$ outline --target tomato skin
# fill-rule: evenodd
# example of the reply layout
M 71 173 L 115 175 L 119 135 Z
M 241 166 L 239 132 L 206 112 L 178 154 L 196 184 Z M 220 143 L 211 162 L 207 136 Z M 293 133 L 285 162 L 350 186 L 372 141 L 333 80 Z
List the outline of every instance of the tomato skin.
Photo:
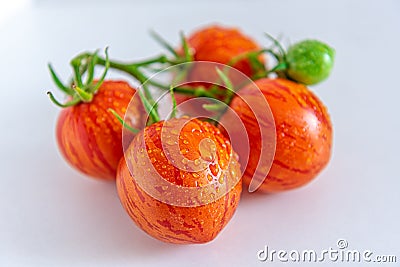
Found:
M 235 57 L 247 52 L 256 51 L 262 49 L 256 42 L 236 28 L 212 25 L 198 30 L 187 37 L 187 42 L 193 57 L 193 61 L 206 61 L 219 63 L 227 65 Z M 208 89 L 213 85 L 207 82 L 219 81 L 219 77 L 215 70 L 215 66 L 211 66 L 206 64 L 197 64 L 192 67 L 186 78 L 188 82 L 197 81 L 205 81 L 203 82 L 195 82 L 188 84 L 193 87 L 198 86 L 203 86 Z M 248 59 L 242 59 L 232 66 L 233 67 L 249 77 L 255 74 Z M 228 76 L 234 85 L 240 84 L 243 80 L 242 76 L 234 73 L 232 76 L 228 72 Z M 185 95 L 176 94 L 176 99 L 179 104 L 193 97 Z M 195 115 L 197 110 L 202 109 L 200 104 L 191 108 L 185 108 L 184 111 Z M 220 93 L 216 96 L 220 100 L 224 100 L 226 89 L 218 87 Z M 258 56 L 260 62 L 264 63 L 265 61 L 263 56 Z M 182 50 L 178 52 L 182 55 Z M 204 102 L 203 104 L 212 102 Z
M 306 40 L 295 44 L 289 48 L 285 58 L 288 65 L 287 73 L 288 77 L 298 82 L 308 85 L 316 84 L 326 79 L 330 75 L 334 62 L 335 50 L 326 44 L 316 40 Z
M 193 52 L 194 61 L 210 61 L 224 64 L 228 64 L 232 58 L 244 53 L 252 51 L 256 51 L 260 49 L 260 46 L 253 40 L 249 37 L 245 35 L 237 28 L 224 27 L 216 25 L 206 27 L 199 30 L 190 35 L 187 40 L 189 46 Z M 238 61 L 238 62 L 232 66 L 248 76 L 252 76 L 254 74 L 250 62 L 246 59 Z M 197 70 L 192 72 L 192 75 L 199 79 L 208 77 L 210 71 L 214 74 L 215 70 Z M 262 57 L 259 58 L 263 61 Z
M 263 192 L 278 192 L 296 188 L 305 185 L 317 176 L 329 162 L 331 154 L 332 142 L 332 127 L 330 118 L 324 105 L 316 96 L 303 85 L 284 79 L 273 79 L 263 78 L 255 82 L 270 106 L 275 121 L 276 133 L 276 151 L 271 169 L 258 191 Z M 254 117 L 249 108 L 241 99 L 235 97 L 230 105 L 240 117 L 246 128 L 250 144 L 250 155 L 248 164 L 244 174 L 243 180 L 246 185 L 250 185 L 250 180 L 258 163 L 260 152 L 260 133 Z M 241 95 L 252 95 L 254 88 L 249 87 L 241 89 Z
M 127 166 L 129 159 L 126 155 L 119 164 L 116 183 L 119 197 L 123 206 L 136 225 L 151 236 L 161 241 L 179 244 L 206 243 L 214 239 L 230 220 L 234 213 L 239 202 L 242 185 L 240 180 L 227 194 L 218 199 L 199 206 L 188 206 L 188 207 L 172 205 L 158 200 L 144 191 L 132 176 Z M 135 152 L 133 157 L 142 158 L 143 153 L 147 153 L 153 166 L 161 177 L 171 183 L 185 187 L 192 187 L 203 186 L 211 183 L 206 174 L 210 172 L 210 166 L 203 171 L 190 172 L 177 168 L 167 159 L 163 153 L 160 135 L 163 122 L 158 122 L 146 128 L 135 137 L 126 153 Z M 217 168 L 221 174 L 224 169 L 228 170 L 228 177 L 234 169 L 236 173 L 235 179 L 240 178 L 240 169 L 235 156 L 232 160 L 235 164 L 227 164 L 229 160 L 226 153 L 232 149 L 226 139 L 214 125 L 194 119 L 185 125 L 180 135 L 180 149 L 187 151 L 184 156 L 190 160 L 196 160 L 199 156 L 199 140 L 206 138 L 214 139 L 218 151 Z M 146 148 L 144 151 L 137 146 L 143 136 Z M 149 170 L 151 166 L 138 163 L 142 169 Z M 150 171 L 144 171 L 148 181 Z M 224 149 L 223 144 L 228 145 Z
M 56 137 L 59 149 L 61 153 L 68 163 L 74 168 L 90 177 L 107 180 L 115 180 L 116 170 L 119 161 L 123 154 L 122 141 L 122 125 L 118 121 L 107 109 L 112 107 L 119 115 L 123 116 L 130 101 L 135 92 L 126 82 L 120 81 L 104 81 L 90 103 L 80 103 L 74 106 L 63 109 L 60 114 L 57 122 L 56 131 Z M 140 122 L 144 110 L 140 107 L 137 108 L 137 121 Z

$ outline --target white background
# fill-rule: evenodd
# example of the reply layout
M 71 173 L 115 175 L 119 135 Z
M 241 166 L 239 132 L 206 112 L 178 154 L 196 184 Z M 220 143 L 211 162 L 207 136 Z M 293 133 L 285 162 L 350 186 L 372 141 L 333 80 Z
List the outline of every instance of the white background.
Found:
M 271 249 L 299 250 L 336 248 L 336 240 L 346 238 L 350 249 L 370 250 L 378 254 L 395 254 L 398 262 L 386 266 L 399 266 L 400 258 L 399 204 L 400 174 L 400 121 L 399 117 L 400 89 L 399 83 L 400 5 L 398 1 L 287 1 L 203 1 L 199 2 L 173 1 L 102 3 L 90 1 L 86 4 L 45 1 L 39 1 L 2 17 L 0 28 L 0 145 L 0 266 L 267 266 L 282 266 L 279 262 L 258 262 L 256 253 L 266 245 Z M 171 245 L 154 240 L 135 227 L 119 203 L 114 184 L 99 182 L 85 177 L 71 169 L 60 156 L 55 145 L 54 128 L 59 109 L 50 103 L 45 94 L 48 89 L 55 90 L 45 66 L 50 60 L 62 76 L 67 77 L 70 72 L 68 65 L 70 58 L 83 50 L 109 47 L 112 58 L 139 59 L 158 54 L 161 48 L 148 36 L 148 29 L 154 29 L 176 44 L 179 29 L 189 34 L 195 27 L 216 22 L 239 27 L 262 43 L 267 43 L 263 36 L 264 31 L 276 36 L 282 34 L 293 42 L 306 38 L 320 38 L 335 47 L 337 53 L 335 69 L 328 81 L 312 88 L 329 108 L 335 130 L 333 156 L 329 165 L 317 179 L 306 187 L 286 193 L 270 195 L 245 194 L 232 221 L 213 242 L 202 245 Z M 348 266 L 366 266 L 360 263 L 353 263 Z M 370 264 L 367 266 L 385 266 L 382 264 Z M 331 266 L 343 266 L 341 262 Z

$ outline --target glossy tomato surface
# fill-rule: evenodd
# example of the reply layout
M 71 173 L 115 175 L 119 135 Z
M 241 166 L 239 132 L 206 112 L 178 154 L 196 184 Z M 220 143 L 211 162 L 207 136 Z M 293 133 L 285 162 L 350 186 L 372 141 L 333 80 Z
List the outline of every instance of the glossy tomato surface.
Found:
M 276 135 L 276 149 L 273 163 L 269 172 L 259 190 L 266 192 L 278 192 L 303 186 L 315 178 L 328 163 L 331 155 L 332 143 L 332 128 L 331 121 L 326 108 L 316 95 L 303 85 L 283 79 L 273 79 L 264 78 L 255 82 L 270 106 L 275 121 Z M 230 105 L 239 116 L 245 125 L 250 143 L 250 154 L 248 164 L 244 174 L 244 183 L 248 185 L 256 167 L 259 162 L 260 149 L 261 147 L 259 126 L 263 127 L 262 123 L 258 124 L 250 108 L 242 99 L 235 97 Z M 254 94 L 254 87 L 244 87 L 240 92 L 245 96 Z
M 69 107 L 62 110 L 57 121 L 56 134 L 57 142 L 61 153 L 70 165 L 81 172 L 91 177 L 101 179 L 111 180 L 115 179 L 117 165 L 123 154 L 122 141 L 122 125 L 108 109 L 112 107 L 122 118 L 135 91 L 128 83 L 121 81 L 105 81 L 101 86 L 90 103 L 81 103 L 75 106 Z M 143 118 L 144 111 L 142 107 L 137 107 L 137 112 L 129 112 L 136 115 L 136 121 L 133 126 L 139 123 Z
M 238 29 L 237 28 L 225 27 L 215 25 L 200 29 L 189 36 L 187 40 L 195 61 L 209 61 L 227 64 L 234 58 L 247 52 L 256 51 L 260 49 L 260 46 L 253 40 Z M 232 66 L 248 76 L 252 76 L 254 72 L 249 60 L 247 59 L 238 60 L 238 61 Z M 207 78 L 210 74 L 210 70 L 203 70 L 197 69 L 190 74 L 198 79 Z
M 159 122 L 146 128 L 135 137 L 126 153 L 125 158 L 121 160 L 117 174 L 117 188 L 120 199 L 124 207 L 137 226 L 156 239 L 171 243 L 203 243 L 213 240 L 229 221 L 235 212 L 239 200 L 242 187 L 240 169 L 236 155 L 231 148 L 229 141 L 224 137 L 216 127 L 208 123 L 193 119 L 187 122 L 180 131 L 171 130 L 181 119 L 168 120 L 168 127 L 165 122 Z M 210 186 L 209 190 L 204 190 L 195 191 L 194 200 L 198 201 L 196 205 L 174 205 L 172 200 L 164 200 L 175 190 L 198 189 Z M 226 184 L 230 184 L 230 188 L 219 198 L 215 197 Z M 163 127 L 166 132 L 166 139 L 162 142 L 161 134 Z M 177 141 L 175 149 L 173 139 L 174 135 Z M 172 198 L 176 198 L 177 194 L 172 194 Z
M 190 67 L 186 79 L 191 87 L 202 86 L 208 89 L 216 82 L 222 82 L 216 71 L 216 67 L 223 69 L 223 65 L 219 66 L 210 64 L 202 64 L 196 63 L 201 61 L 214 62 L 226 65 L 230 64 L 233 59 L 248 52 L 257 51 L 261 49 L 257 43 L 237 28 L 212 25 L 198 30 L 187 37 L 187 41 L 195 63 Z M 233 71 L 228 71 L 227 74 L 234 86 L 239 85 L 249 77 L 253 76 L 258 71 L 252 67 L 249 59 L 243 58 L 231 66 L 241 73 Z M 202 108 L 202 104 L 212 103 L 212 101 L 200 101 L 197 103 L 192 104 L 193 108 L 187 107 L 183 109 L 190 114 L 197 114 L 190 112 L 195 112 Z M 223 100 L 226 94 L 226 89 L 222 87 L 215 86 L 216 96 L 219 100 Z M 176 94 L 177 103 L 181 103 L 191 98 L 191 96 Z M 265 64 L 264 57 L 257 57 L 261 64 Z

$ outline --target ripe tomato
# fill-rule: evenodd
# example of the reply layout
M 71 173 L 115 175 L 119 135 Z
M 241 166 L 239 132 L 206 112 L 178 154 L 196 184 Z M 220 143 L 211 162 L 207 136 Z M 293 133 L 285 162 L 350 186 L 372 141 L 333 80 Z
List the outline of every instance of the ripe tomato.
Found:
M 259 191 L 270 192 L 276 192 L 299 187 L 311 181 L 329 162 L 332 144 L 332 125 L 326 109 L 322 102 L 310 91 L 303 85 L 284 79 L 273 79 L 263 78 L 255 82 L 270 106 L 275 123 L 276 131 L 276 150 L 272 166 L 262 185 L 260 186 Z M 229 106 L 238 114 L 246 128 L 250 144 L 250 154 L 248 164 L 244 173 L 243 182 L 248 185 L 259 162 L 261 143 L 259 127 L 250 108 L 242 99 L 235 97 Z M 240 90 L 241 96 L 254 95 L 254 87 L 248 86 Z M 223 117 L 222 122 L 227 119 Z
M 192 51 L 194 61 L 210 61 L 224 64 L 228 64 L 234 58 L 247 52 L 260 50 L 260 46 L 256 42 L 236 28 L 232 28 L 217 26 L 216 25 L 203 28 L 190 35 L 187 40 L 189 46 Z M 233 67 L 244 73 L 246 75 L 250 77 L 254 74 L 254 70 L 249 60 L 247 59 L 243 59 L 236 62 Z M 210 73 L 215 76 L 215 69 L 207 70 L 195 70 L 191 72 L 192 77 L 200 80 L 209 77 Z M 262 61 L 262 57 L 258 58 Z
M 194 62 L 204 61 L 220 63 L 227 65 L 231 63 L 231 60 L 248 52 L 254 52 L 261 49 L 257 43 L 249 37 L 242 33 L 239 29 L 214 25 L 200 29 L 187 37 L 187 42 L 191 52 Z M 186 80 L 191 87 L 199 86 L 203 86 L 208 89 L 216 82 L 220 80 L 215 70 L 215 66 L 210 64 L 192 64 L 187 75 Z M 231 66 L 244 74 L 243 76 L 231 72 L 227 74 L 234 86 L 243 82 L 245 76 L 251 77 L 260 71 L 259 67 L 254 66 L 248 58 L 243 58 Z M 185 111 L 191 114 L 202 108 L 202 104 L 210 103 L 206 101 L 200 102 L 192 108 L 185 108 Z M 221 100 L 225 99 L 226 89 L 221 87 L 216 87 L 216 96 Z M 192 97 L 190 96 L 176 94 L 177 103 L 181 103 Z M 264 66 L 264 58 L 260 55 L 255 58 L 261 66 Z
M 181 118 L 158 122 L 147 127 L 136 135 L 126 152 L 125 158 L 121 160 L 117 173 L 117 188 L 120 199 L 124 207 L 136 225 L 153 237 L 162 241 L 173 243 L 203 243 L 213 240 L 233 216 L 240 198 L 241 188 L 241 175 L 236 153 L 234 153 L 229 142 L 217 128 L 209 123 L 194 119 Z M 194 192 L 187 200 L 180 190 Z
M 114 109 L 119 115 L 123 116 L 131 99 L 136 91 L 123 81 L 104 81 L 94 96 L 92 101 L 87 103 L 82 102 L 76 105 L 63 109 L 60 114 L 57 122 L 56 131 L 57 142 L 61 153 L 70 165 L 76 169 L 92 177 L 102 179 L 111 180 L 115 179 L 117 165 L 123 154 L 122 143 L 122 124 L 107 110 L 110 108 Z M 130 110 L 131 114 L 136 114 L 136 122 L 133 127 L 143 120 L 144 111 L 142 107 L 137 107 L 135 112 Z

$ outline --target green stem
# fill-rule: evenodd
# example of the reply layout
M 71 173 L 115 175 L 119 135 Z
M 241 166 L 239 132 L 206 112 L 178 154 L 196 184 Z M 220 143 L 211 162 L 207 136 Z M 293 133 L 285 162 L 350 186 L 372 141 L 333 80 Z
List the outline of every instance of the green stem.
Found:
M 136 79 L 142 84 L 146 82 L 161 89 L 165 90 L 169 90 L 170 86 L 165 85 L 158 82 L 150 79 L 141 72 L 137 68 L 138 63 L 125 63 L 114 61 L 110 61 L 110 67 L 121 71 L 126 73 L 130 75 Z M 211 92 L 209 92 L 202 87 L 192 88 L 194 87 L 176 87 L 173 91 L 187 95 L 207 97 L 213 98 L 217 97 Z M 99 56 L 96 63 L 100 65 L 105 65 L 105 60 Z M 158 62 L 156 57 L 154 59 L 145 61 L 148 62 Z
M 114 61 L 109 61 L 109 67 L 119 70 L 131 75 L 141 83 L 143 88 L 144 93 L 140 90 L 138 90 L 141 100 L 146 110 L 149 114 L 152 120 L 156 122 L 160 120 L 157 109 L 157 106 L 147 86 L 145 86 L 145 82 L 149 80 L 143 73 L 138 70 L 138 64 L 141 65 L 151 64 L 148 62 L 159 62 L 158 59 L 163 58 L 163 56 L 138 63 L 127 64 L 123 63 Z M 98 56 L 97 60 L 97 64 L 105 66 L 108 61 Z
M 87 103 L 92 101 L 93 97 L 93 94 L 89 92 L 84 91 L 84 90 L 77 86 L 74 86 L 72 87 L 76 94 L 82 101 Z
M 220 111 L 226 107 L 225 105 L 218 103 L 214 104 L 203 104 L 202 107 L 206 110 L 215 112 L 216 111 Z
M 119 62 L 113 61 L 108 61 L 110 67 L 124 72 L 131 75 L 132 76 L 136 79 L 143 85 L 143 89 L 145 93 L 146 100 L 150 102 L 150 105 L 155 107 L 154 108 L 156 109 L 155 102 L 148 88 L 145 84 L 145 83 L 148 79 L 143 73 L 138 70 L 138 63 L 133 63 L 127 64 Z M 100 66 L 101 65 L 105 66 L 107 61 L 104 59 L 100 57 L 98 57 L 97 62 Z M 158 62 L 159 56 L 158 60 L 156 57 L 156 59 L 146 60 L 146 62 L 140 62 L 139 65 L 143 65 L 150 64 L 149 62 Z
M 175 50 L 166 40 L 157 33 L 156 32 L 152 30 L 151 32 L 150 30 L 150 35 L 163 47 L 167 50 L 173 55 L 176 57 L 179 57 L 178 53 Z
M 124 63 L 113 61 L 109 61 L 109 65 L 111 68 L 119 70 L 131 75 L 132 76 L 136 79 L 142 84 L 144 84 L 148 79 L 143 73 L 138 70 L 138 66 L 149 64 L 151 64 L 148 62 L 158 62 L 157 59 L 153 59 L 149 60 L 145 61 L 147 62 L 133 63 Z M 97 64 L 105 66 L 106 64 L 106 60 L 100 57 L 98 57 Z M 151 95 L 147 87 L 143 86 L 143 88 L 147 97 L 152 100 Z
M 165 55 L 162 55 L 142 61 L 128 63 L 124 63 L 115 61 L 110 61 L 110 67 L 127 73 L 131 75 L 142 83 L 146 81 L 147 80 L 143 80 L 143 76 L 138 70 L 139 67 L 142 67 L 156 63 L 164 64 L 168 63 L 173 65 L 178 64 L 181 62 L 172 61 L 168 59 Z M 106 62 L 104 58 L 98 57 L 97 60 L 97 64 L 102 65 L 104 66 Z
M 273 56 L 276 61 L 278 61 L 278 62 L 283 60 L 283 58 L 274 51 L 271 49 L 265 49 L 265 52 L 268 53 Z
M 201 87 L 177 87 L 174 89 L 176 92 L 184 94 L 199 97 L 203 97 L 216 98 L 218 97 L 214 94 L 205 89 L 203 86 L 199 86 Z
M 140 131 L 139 130 L 132 127 L 125 123 L 125 122 L 121 116 L 113 109 L 112 108 L 108 108 L 108 111 L 112 113 L 123 126 L 125 128 L 135 134 L 136 134 Z
M 279 63 L 273 68 L 266 73 L 267 75 L 273 72 L 277 72 L 276 73 L 280 71 L 286 70 L 288 67 L 287 63 L 285 62 L 281 62 Z
M 54 95 L 49 91 L 48 90 L 47 94 L 52 102 L 56 105 L 62 108 L 70 107 L 75 105 L 79 103 L 82 100 L 79 98 L 74 97 L 71 101 L 70 101 L 64 104 L 60 103 L 59 101 L 55 99 Z
M 68 95 L 72 95 L 75 93 L 71 89 L 65 86 L 64 85 L 61 81 L 56 73 L 53 68 L 51 64 L 49 62 L 48 66 L 51 76 L 54 82 L 58 88 Z
M 106 76 L 109 66 L 108 47 L 105 50 L 106 59 L 104 61 L 105 69 L 102 75 L 97 83 L 93 84 L 94 73 L 94 69 L 96 65 L 98 51 L 96 51 L 92 54 L 86 53 L 81 54 L 73 58 L 70 63 L 73 69 L 74 75 L 70 88 L 63 85 L 50 64 L 48 66 L 52 77 L 57 86 L 65 93 L 73 97 L 71 99 L 69 102 L 63 104 L 56 100 L 54 96 L 51 92 L 47 92 L 48 95 L 51 101 L 58 106 L 63 108 L 72 106 L 77 104 L 81 102 L 81 101 L 87 103 L 93 100 L 94 95 L 103 82 Z M 87 72 L 88 72 L 86 81 L 83 83 L 82 75 Z
M 138 90 L 139 95 L 146 111 L 150 116 L 152 120 L 152 122 L 156 122 L 160 121 L 160 118 L 156 109 L 156 107 L 154 104 L 150 103 L 141 90 Z
M 273 42 L 276 47 L 277 47 L 280 55 L 283 60 L 285 60 L 286 54 L 285 50 L 278 40 L 276 39 L 271 35 L 267 33 L 264 33 L 267 38 Z
M 186 62 L 190 62 L 193 61 L 192 55 L 191 55 L 189 50 L 189 46 L 187 42 L 186 38 L 183 33 L 182 31 L 180 34 L 181 39 L 182 47 L 184 51 L 184 55 L 185 59 Z
M 222 71 L 216 67 L 216 71 L 219 77 L 224 83 L 227 90 L 226 91 L 226 96 L 224 100 L 224 104 L 225 103 L 228 105 L 230 104 L 225 102 L 226 101 L 227 101 L 232 98 L 233 93 L 234 95 L 234 90 L 232 82 L 230 80 L 226 74 Z
M 146 66 L 155 63 L 159 63 L 163 64 L 165 63 L 169 63 L 169 62 L 168 58 L 164 55 L 161 55 L 154 58 L 151 58 L 146 60 L 134 63 L 131 65 L 134 65 L 138 67 L 142 66 Z
M 102 75 L 99 80 L 93 88 L 88 91 L 93 94 L 96 93 L 98 89 L 99 89 L 103 82 L 105 78 L 110 67 L 110 63 L 108 53 L 108 46 L 105 50 L 106 57 L 105 62 L 105 68 Z M 97 61 L 97 57 L 96 55 L 96 59 Z
M 126 64 L 114 61 L 109 61 L 110 67 L 127 73 L 131 75 L 138 80 L 140 81 L 138 82 L 143 82 L 140 75 L 137 74 L 136 68 L 137 67 L 132 64 Z M 106 62 L 106 60 L 101 57 L 98 57 L 97 64 L 100 65 L 105 66 Z
M 172 101 L 173 106 L 172 111 L 170 117 L 171 118 L 176 118 L 177 109 L 176 111 L 177 104 L 176 99 L 174 95 L 174 90 L 172 86 L 170 88 L 170 94 Z
M 75 84 L 79 87 L 83 87 L 82 76 L 81 70 L 79 66 L 80 66 L 80 62 L 77 62 L 77 60 L 72 60 L 71 63 L 74 73 L 74 79 L 77 84 Z
M 86 84 L 91 84 L 93 82 L 94 76 L 94 72 L 97 60 L 98 54 L 98 50 L 96 50 L 93 54 L 92 56 L 88 57 L 88 65 L 87 70 L 88 74 L 86 80 Z
M 260 49 L 262 50 L 255 51 L 245 52 L 236 56 L 231 59 L 228 63 L 229 66 L 233 66 L 240 61 L 247 58 L 252 55 L 257 56 L 262 54 L 266 52 L 267 52 L 268 49 Z

